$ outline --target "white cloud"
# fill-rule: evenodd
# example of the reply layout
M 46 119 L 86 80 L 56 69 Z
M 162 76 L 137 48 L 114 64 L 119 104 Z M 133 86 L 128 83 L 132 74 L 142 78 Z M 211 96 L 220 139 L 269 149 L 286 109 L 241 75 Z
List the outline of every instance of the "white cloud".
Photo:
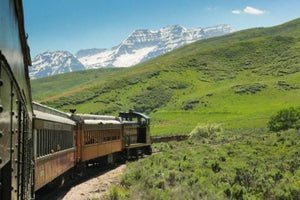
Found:
M 262 10 L 261 10 L 248 6 L 243 10 L 245 12 L 243 13 L 258 15 L 264 14 L 266 12 Z
M 232 13 L 235 14 L 241 14 L 243 12 L 240 10 L 232 10 Z

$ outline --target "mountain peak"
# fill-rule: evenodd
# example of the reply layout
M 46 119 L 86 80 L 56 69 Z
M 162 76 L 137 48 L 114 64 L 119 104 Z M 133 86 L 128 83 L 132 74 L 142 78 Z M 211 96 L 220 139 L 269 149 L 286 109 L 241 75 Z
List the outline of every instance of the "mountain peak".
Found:
M 160 29 L 158 30 L 162 32 L 168 31 L 166 32 L 171 31 L 178 30 L 183 31 L 188 30 L 186 28 L 180 25 L 170 25 L 172 26 L 167 26 Z
M 181 46 L 198 40 L 221 35 L 233 32 L 234 28 L 229 25 L 221 25 L 205 28 L 186 28 L 180 25 L 170 25 L 156 30 L 144 29 L 138 29 L 134 31 L 122 42 L 117 46 L 113 47 L 110 49 L 101 49 L 97 48 L 80 50 L 76 53 L 76 57 L 69 52 L 65 51 L 57 51 L 51 52 L 47 51 L 37 56 L 34 60 L 30 72 L 31 77 L 35 78 L 84 69 L 85 68 L 118 67 L 127 67 L 132 66 L 170 51 L 175 49 Z
M 67 51 L 63 51 L 60 50 L 56 51 L 52 51 L 54 52 L 46 51 L 40 54 L 35 57 L 32 63 L 32 67 L 29 68 L 29 73 L 31 78 L 41 78 L 41 77 L 70 72 L 80 70 L 84 70 L 85 68 L 74 56 L 74 55 Z

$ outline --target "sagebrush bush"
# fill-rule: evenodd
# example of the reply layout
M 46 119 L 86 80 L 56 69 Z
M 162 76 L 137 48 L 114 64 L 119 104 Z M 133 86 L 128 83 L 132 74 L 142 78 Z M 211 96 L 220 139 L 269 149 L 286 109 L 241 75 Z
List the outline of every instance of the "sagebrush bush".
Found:
M 126 189 L 122 187 L 114 186 L 112 186 L 109 190 L 107 195 L 105 195 L 103 199 L 106 200 L 118 200 L 129 199 L 129 194 L 127 190 L 126 192 Z
M 205 125 L 200 125 L 193 129 L 190 134 L 190 138 L 193 139 L 204 139 L 202 138 L 209 139 L 213 139 L 215 137 L 219 136 L 223 131 L 220 124 L 209 124 Z
M 299 108 L 295 108 L 291 107 L 291 108 L 280 110 L 276 115 L 272 116 L 268 124 L 268 127 L 270 131 L 273 131 L 277 132 L 283 130 L 287 130 L 292 128 L 295 129 L 300 129 L 300 106 Z

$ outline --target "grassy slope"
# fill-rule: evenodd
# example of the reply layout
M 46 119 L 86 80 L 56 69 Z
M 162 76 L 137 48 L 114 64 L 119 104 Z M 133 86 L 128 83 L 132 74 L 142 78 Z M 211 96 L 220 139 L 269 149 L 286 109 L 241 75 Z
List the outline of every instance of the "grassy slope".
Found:
M 33 91 L 35 99 L 65 111 L 72 107 L 76 107 L 78 112 L 93 113 L 104 113 L 115 114 L 121 110 L 126 110 L 130 108 L 150 114 L 152 118 L 152 133 L 157 135 L 168 134 L 178 134 L 190 132 L 199 123 L 218 122 L 229 128 L 257 127 L 265 125 L 269 117 L 280 109 L 300 105 L 300 19 L 276 27 L 251 29 L 224 36 L 199 41 L 133 67 L 124 69 L 105 69 L 71 73 L 32 81 Z
M 212 135 L 210 140 L 204 142 L 205 138 L 197 140 L 189 140 L 178 143 L 159 143 L 152 146 L 161 150 L 163 152 L 151 156 L 145 159 L 130 163 L 126 171 L 121 180 L 121 185 L 111 188 L 108 199 L 189 199 L 299 199 L 300 195 L 300 189 L 299 185 L 300 177 L 300 162 L 299 153 L 300 131 L 291 130 L 279 133 L 268 133 L 263 130 L 256 129 L 250 129 L 238 132 L 228 132 L 218 133 L 218 136 Z
M 106 69 L 95 70 L 75 71 L 77 72 L 63 74 L 37 79 L 31 80 L 32 84 L 33 97 L 35 101 L 48 100 L 54 98 L 58 98 L 67 94 L 72 94 L 78 91 L 82 90 L 87 87 L 90 87 L 98 82 L 104 81 L 110 78 L 114 72 L 122 69 L 118 68 L 104 68 Z

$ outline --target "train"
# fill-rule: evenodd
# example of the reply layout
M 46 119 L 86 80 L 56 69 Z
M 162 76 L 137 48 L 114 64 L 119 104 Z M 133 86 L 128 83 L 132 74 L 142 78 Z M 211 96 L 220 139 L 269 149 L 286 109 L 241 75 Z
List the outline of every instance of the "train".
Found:
M 118 116 L 112 116 L 85 114 L 77 114 L 73 108 L 69 114 L 32 101 L 29 73 L 29 66 L 31 66 L 31 57 L 24 25 L 23 5 L 21 0 L 0 0 L 0 80 L 0 200 L 22 200 L 35 199 L 35 192 L 48 185 L 62 178 L 68 173 L 82 169 L 89 164 L 98 163 L 108 164 L 113 163 L 120 159 L 125 159 L 151 153 L 150 126 L 150 120 L 148 116 L 131 110 L 127 112 L 120 112 Z
M 134 157 L 152 154 L 150 135 L 150 121 L 149 117 L 141 113 L 135 112 L 131 110 L 128 112 L 120 112 L 118 117 L 103 115 L 81 114 L 69 113 L 65 113 L 38 103 L 32 102 L 34 115 L 33 120 L 34 156 L 35 169 L 34 190 L 36 191 L 44 186 L 57 180 L 63 180 L 63 176 L 68 172 L 80 171 L 90 164 L 112 164 L 119 160 L 125 160 Z

